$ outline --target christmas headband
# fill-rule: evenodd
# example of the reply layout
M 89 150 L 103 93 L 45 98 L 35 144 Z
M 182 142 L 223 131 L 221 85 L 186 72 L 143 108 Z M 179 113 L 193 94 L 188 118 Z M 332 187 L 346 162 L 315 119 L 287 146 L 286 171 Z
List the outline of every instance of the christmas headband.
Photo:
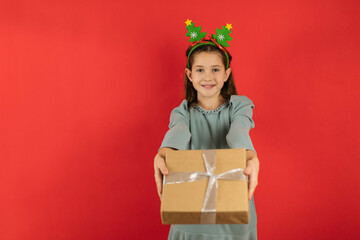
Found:
M 229 33 L 231 33 L 231 28 L 232 28 L 231 24 L 227 24 L 226 26 L 222 26 L 222 29 L 216 29 L 216 34 L 212 34 L 211 37 L 206 37 L 206 32 L 201 33 L 201 26 L 195 27 L 194 23 L 192 23 L 192 20 L 187 19 L 186 24 L 186 28 L 188 31 L 186 35 L 188 37 L 190 37 L 189 42 L 195 42 L 191 45 L 194 46 L 190 51 L 188 55 L 187 62 L 187 67 L 190 68 L 189 59 L 191 54 L 197 47 L 208 44 L 209 45 L 213 45 L 219 47 L 225 54 L 227 60 L 226 69 L 229 68 L 229 58 L 226 49 L 223 47 L 229 47 L 229 45 L 226 41 L 231 41 L 233 38 L 229 36 Z

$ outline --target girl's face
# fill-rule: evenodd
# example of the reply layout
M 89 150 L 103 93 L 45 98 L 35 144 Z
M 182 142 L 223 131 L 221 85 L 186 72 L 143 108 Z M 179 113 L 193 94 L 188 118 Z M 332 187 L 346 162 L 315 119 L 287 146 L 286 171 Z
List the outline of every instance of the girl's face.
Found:
M 192 83 L 197 92 L 198 99 L 213 98 L 219 97 L 221 89 L 231 73 L 231 69 L 229 67 L 226 71 L 221 57 L 219 53 L 213 52 L 200 52 L 194 56 L 194 62 L 191 70 L 186 67 L 186 73 L 189 79 Z

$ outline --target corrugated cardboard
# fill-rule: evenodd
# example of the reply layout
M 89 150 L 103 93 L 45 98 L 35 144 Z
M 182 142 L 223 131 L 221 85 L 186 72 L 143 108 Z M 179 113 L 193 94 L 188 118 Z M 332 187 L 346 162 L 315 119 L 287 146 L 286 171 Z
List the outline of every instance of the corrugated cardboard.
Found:
M 200 217 L 208 182 L 208 178 L 196 181 L 163 185 L 163 190 L 161 206 L 161 215 L 163 224 L 200 224 Z M 248 182 L 241 180 L 218 180 L 217 198 L 216 207 L 216 224 L 236 224 L 249 223 Z M 166 163 L 169 172 L 196 172 L 201 171 L 206 172 L 204 161 L 202 154 L 202 150 L 183 150 L 179 151 L 175 150 L 167 152 Z M 246 165 L 246 149 L 216 149 L 216 163 L 215 174 L 219 174 L 232 169 L 239 168 L 245 169 Z

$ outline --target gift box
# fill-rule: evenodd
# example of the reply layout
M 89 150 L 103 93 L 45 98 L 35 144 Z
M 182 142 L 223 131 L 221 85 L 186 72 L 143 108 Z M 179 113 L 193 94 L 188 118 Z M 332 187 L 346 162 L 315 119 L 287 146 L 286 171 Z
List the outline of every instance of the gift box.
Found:
M 246 149 L 217 149 L 215 150 L 181 150 L 167 151 L 166 160 L 166 165 L 169 171 L 168 175 L 163 178 L 163 189 L 161 205 L 161 216 L 163 224 L 245 224 L 249 223 L 248 180 L 244 172 L 246 165 Z

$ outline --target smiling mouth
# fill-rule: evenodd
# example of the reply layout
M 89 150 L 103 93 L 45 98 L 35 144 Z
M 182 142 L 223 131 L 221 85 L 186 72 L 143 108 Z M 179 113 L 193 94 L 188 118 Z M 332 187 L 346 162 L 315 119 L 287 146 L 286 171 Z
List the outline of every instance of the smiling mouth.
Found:
M 214 87 L 216 85 L 214 84 L 205 84 L 201 85 L 201 86 L 207 89 L 210 89 Z

